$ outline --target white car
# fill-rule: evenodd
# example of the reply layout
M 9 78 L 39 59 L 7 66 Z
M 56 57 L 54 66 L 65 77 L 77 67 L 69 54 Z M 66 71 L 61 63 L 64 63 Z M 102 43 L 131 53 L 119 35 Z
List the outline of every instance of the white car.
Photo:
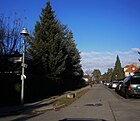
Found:
M 118 83 L 118 81 L 114 81 L 112 82 L 110 87 L 113 89 L 115 89 L 117 87 Z
M 106 82 L 106 86 L 109 86 L 110 82 Z

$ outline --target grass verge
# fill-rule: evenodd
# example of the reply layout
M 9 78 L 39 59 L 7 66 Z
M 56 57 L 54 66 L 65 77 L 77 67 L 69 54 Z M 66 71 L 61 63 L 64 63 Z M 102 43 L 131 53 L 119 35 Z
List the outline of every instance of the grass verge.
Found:
M 76 100 L 78 99 L 88 91 L 90 89 L 86 89 L 81 91 L 80 91 L 76 93 L 76 97 L 72 98 L 67 98 L 66 96 L 59 99 L 54 103 L 57 105 L 62 105 L 67 106 L 71 104 Z

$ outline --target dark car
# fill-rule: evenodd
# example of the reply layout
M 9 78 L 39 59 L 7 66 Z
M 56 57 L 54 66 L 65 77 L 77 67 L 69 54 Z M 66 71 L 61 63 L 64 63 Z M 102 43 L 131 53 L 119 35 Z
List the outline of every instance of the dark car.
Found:
M 126 78 L 125 78 L 123 83 L 122 84 L 120 91 L 121 94 L 126 98 L 132 97 L 133 95 L 133 97 L 140 96 L 140 76 L 130 76 Z
M 121 87 L 124 80 L 123 80 L 119 81 L 119 82 L 116 88 L 115 89 L 115 90 L 119 95 Z

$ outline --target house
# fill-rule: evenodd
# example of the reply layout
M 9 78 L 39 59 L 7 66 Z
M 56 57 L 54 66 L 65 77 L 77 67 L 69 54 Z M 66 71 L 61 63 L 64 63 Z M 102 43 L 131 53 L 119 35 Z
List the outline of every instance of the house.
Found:
M 126 65 L 124 68 L 125 77 L 131 76 L 135 74 L 133 73 L 139 72 L 139 69 L 137 65 L 136 64 L 132 64 L 130 65 Z
M 90 76 L 88 75 L 84 75 L 82 79 L 87 83 L 89 82 L 90 78 Z

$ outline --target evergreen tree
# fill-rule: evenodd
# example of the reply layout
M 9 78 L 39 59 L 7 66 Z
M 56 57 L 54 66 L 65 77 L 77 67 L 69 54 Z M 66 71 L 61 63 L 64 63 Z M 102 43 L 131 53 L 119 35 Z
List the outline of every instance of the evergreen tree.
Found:
M 124 74 L 123 69 L 122 69 L 120 60 L 118 55 L 117 54 L 117 59 L 116 60 L 114 69 L 112 77 L 112 80 L 116 80 L 123 79 L 124 78 Z
M 108 78 L 108 80 L 107 78 L 108 82 L 110 82 L 112 77 L 113 71 L 113 69 L 112 68 L 108 68 L 107 74 Z
M 49 1 L 48 1 L 45 8 L 43 10 L 42 8 L 42 13 L 40 17 L 40 21 L 36 23 L 34 35 L 34 39 L 29 50 L 33 58 L 35 64 L 38 68 L 38 72 L 43 73 L 45 74 L 47 78 L 54 80 L 60 78 L 61 73 L 65 70 L 65 62 L 67 57 L 65 49 L 65 42 L 64 32 L 66 28 L 62 25 L 60 23 L 56 18 L 53 11 Z
M 108 74 L 106 72 L 100 77 L 102 77 L 102 81 L 105 82 L 109 82 L 108 79 Z
M 66 47 L 68 56 L 66 60 L 66 67 L 65 74 L 64 76 L 68 79 L 78 80 L 76 81 L 80 80 L 83 75 L 83 73 L 80 62 L 81 56 L 80 58 L 80 53 L 76 47 L 76 46 L 75 42 L 73 38 L 73 34 L 72 31 L 69 31 L 67 36 Z
M 139 54 L 140 54 L 139 50 L 138 53 Z M 139 60 L 140 62 L 140 59 L 138 59 Z

